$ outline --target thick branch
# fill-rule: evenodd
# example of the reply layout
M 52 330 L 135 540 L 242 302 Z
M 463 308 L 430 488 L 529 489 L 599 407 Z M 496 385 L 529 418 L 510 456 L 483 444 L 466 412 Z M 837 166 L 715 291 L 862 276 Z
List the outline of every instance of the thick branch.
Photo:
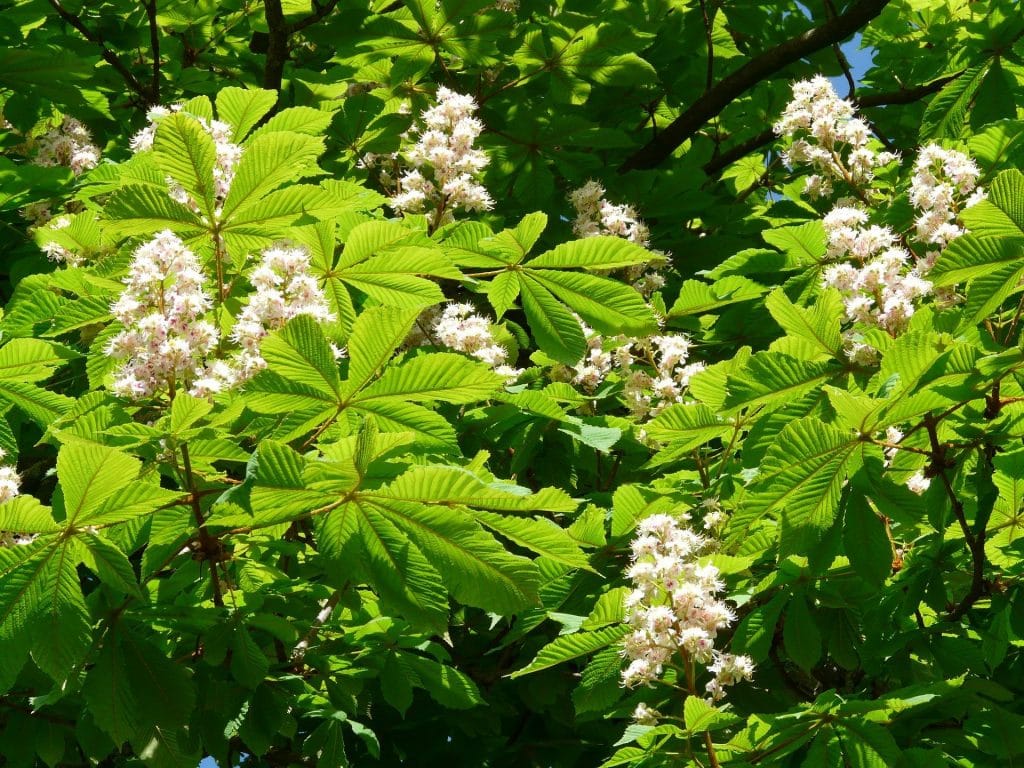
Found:
M 268 42 L 265 62 L 263 87 L 275 91 L 280 91 L 282 85 L 285 62 L 288 56 L 288 47 L 289 27 L 285 20 L 281 0 L 265 0 L 264 4 L 266 20 L 268 27 Z
M 152 101 L 158 104 L 160 100 L 160 74 L 161 70 L 160 47 L 159 30 L 157 18 L 157 0 L 149 0 L 145 5 L 150 30 L 151 52 L 153 58 L 151 88 Z
M 101 34 L 89 30 L 79 17 L 67 11 L 61 4 L 59 0 L 49 0 L 51 5 L 62 19 L 80 33 L 87 40 L 100 47 L 101 55 L 122 77 L 131 90 L 150 104 L 157 104 L 155 94 L 150 92 L 107 46 Z
M 870 93 L 853 98 L 855 105 L 861 108 L 871 108 L 897 104 L 910 104 L 940 91 L 945 85 L 959 77 L 962 72 L 930 82 L 927 84 L 893 91 Z M 728 149 L 712 159 L 702 167 L 706 175 L 713 175 L 750 153 L 773 142 L 777 137 L 772 129 L 768 129 Z
M 654 168 L 670 156 L 672 152 L 692 136 L 707 122 L 718 115 L 732 102 L 748 90 L 791 64 L 850 36 L 881 13 L 889 0 L 860 0 L 845 13 L 832 19 L 755 57 L 716 84 L 647 144 L 626 160 L 619 171 Z

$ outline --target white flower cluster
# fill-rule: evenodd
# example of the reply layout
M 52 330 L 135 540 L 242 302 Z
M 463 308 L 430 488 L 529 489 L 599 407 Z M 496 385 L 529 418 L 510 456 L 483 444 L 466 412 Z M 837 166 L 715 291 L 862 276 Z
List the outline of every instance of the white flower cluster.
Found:
M 212 305 L 204 289 L 206 279 L 197 258 L 173 232 L 164 230 L 135 250 L 125 282 L 126 288 L 110 310 L 125 328 L 108 343 L 107 354 L 126 361 L 115 376 L 113 390 L 121 395 L 133 398 L 150 396 L 159 391 L 187 385 L 202 369 L 206 356 L 218 342 L 218 329 L 202 318 Z
M 931 293 L 932 284 L 922 277 L 924 263 L 916 263 L 911 253 L 899 245 L 897 236 L 889 228 L 868 224 L 868 213 L 859 208 L 839 205 L 825 216 L 823 222 L 828 239 L 827 258 L 838 261 L 823 271 L 823 286 L 836 288 L 843 296 L 847 319 L 883 328 L 893 336 L 903 331 L 914 312 L 916 300 Z M 867 355 L 866 351 L 853 348 L 851 355 Z
M 898 158 L 894 153 L 873 150 L 869 147 L 870 133 L 868 124 L 856 115 L 853 105 L 848 101 L 840 98 L 827 78 L 819 75 L 805 81 L 798 81 L 792 85 L 793 98 L 787 105 L 781 118 L 774 126 L 775 134 L 795 139 L 784 156 L 785 163 L 792 165 L 808 164 L 819 172 L 807 177 L 804 190 L 813 198 L 831 195 L 835 179 L 851 184 L 861 183 L 871 179 L 876 168 L 885 166 Z
M 718 569 L 711 565 L 700 565 L 696 559 L 710 547 L 712 541 L 683 525 L 674 517 L 656 513 L 640 521 L 632 546 L 632 563 L 627 574 L 635 587 L 625 599 L 626 620 L 632 630 L 624 640 L 623 654 L 630 662 L 622 674 L 622 684 L 629 687 L 651 683 L 659 677 L 676 654 L 680 654 L 684 663 L 697 663 L 706 666 L 713 676 L 706 685 L 706 691 L 713 702 L 724 698 L 724 687 L 752 678 L 754 666 L 750 658 L 715 651 L 714 646 L 718 633 L 736 621 L 734 611 L 717 596 L 724 588 Z
M 34 164 L 46 167 L 60 166 L 69 167 L 76 176 L 96 167 L 100 158 L 100 149 L 92 143 L 92 138 L 87 128 L 79 121 L 71 117 L 65 117 L 60 125 L 52 128 L 35 141 L 35 154 L 33 158 Z
M 517 378 L 522 371 L 506 364 L 507 350 L 496 342 L 492 334 L 489 319 L 477 313 L 471 303 L 452 303 L 447 305 L 432 325 L 432 331 L 437 340 L 449 348 L 468 354 L 488 364 L 499 374 L 510 380 Z
M 49 260 L 58 263 L 65 263 L 72 267 L 82 265 L 85 260 L 81 255 L 63 246 L 54 240 L 50 240 L 40 245 Z M 67 216 L 61 215 L 51 221 L 47 229 L 52 232 L 67 228 L 71 223 L 71 219 Z
M 201 117 L 190 115 L 212 139 L 214 143 L 216 158 L 213 170 L 214 191 L 218 211 L 228 193 L 235 174 L 236 166 L 242 155 L 242 147 L 232 141 L 233 129 L 229 124 L 215 119 L 211 120 Z M 166 107 L 160 106 L 152 107 L 147 113 L 148 124 L 134 135 L 130 142 L 131 149 L 136 152 L 145 151 L 152 149 L 160 122 L 171 114 L 182 111 L 182 104 Z M 197 205 L 177 182 L 169 178 L 170 196 L 178 202 L 197 210 Z
M 616 205 L 605 199 L 606 190 L 601 184 L 592 180 L 570 193 L 569 198 L 576 212 L 573 228 L 574 234 L 580 238 L 604 235 L 619 237 L 646 248 L 650 241 L 650 231 L 631 205 Z M 649 262 L 626 268 L 624 278 L 646 298 L 665 285 L 665 279 L 658 271 L 650 268 L 653 262 L 664 262 L 666 255 L 657 251 L 652 251 L 657 258 Z
M 605 198 L 606 190 L 602 185 L 592 180 L 570 193 L 569 198 L 576 211 L 577 216 L 573 224 L 573 230 L 576 237 L 583 238 L 598 235 L 611 235 L 623 238 L 645 247 L 649 244 L 649 230 L 631 205 L 614 205 Z
M 985 191 L 977 185 L 980 173 L 975 161 L 959 151 L 945 149 L 935 144 L 929 144 L 921 148 L 915 163 L 910 188 L 910 201 L 919 213 L 915 221 L 917 238 L 920 242 L 937 247 L 940 252 L 949 242 L 966 232 L 957 222 L 959 211 L 972 206 L 986 197 Z M 939 253 L 932 251 L 926 257 L 932 264 Z
M 889 467 L 899 450 L 898 445 L 905 435 L 898 427 L 891 426 L 886 429 L 885 438 L 886 446 L 883 451 L 885 467 Z M 921 495 L 930 487 L 931 479 L 925 476 L 923 471 L 919 471 L 907 479 L 905 484 L 908 489 L 917 495 Z
M 487 155 L 473 146 L 484 125 L 474 116 L 477 106 L 473 98 L 440 86 L 437 92 L 438 104 L 422 113 L 416 144 L 403 154 L 413 168 L 405 171 L 398 180 L 398 192 L 391 198 L 390 205 L 398 211 L 409 212 L 433 211 L 436 217 L 435 226 L 452 221 L 455 210 L 481 211 L 493 208 L 493 201 L 488 191 L 475 179 L 490 161 Z
M 624 379 L 624 395 L 627 407 L 634 417 L 641 419 L 655 415 L 669 405 L 681 402 L 683 393 L 694 375 L 704 369 L 704 363 L 688 363 L 692 342 L 686 334 L 670 334 L 639 338 L 620 336 L 604 338 L 580 320 L 581 326 L 587 339 L 587 350 L 583 358 L 572 368 L 570 380 L 589 392 L 595 391 L 613 370 L 619 369 Z M 646 364 L 654 373 L 633 366 L 637 363 Z
M 0 504 L 9 501 L 20 494 L 20 478 L 14 466 L 0 466 Z M 6 457 L 6 451 L 0 447 L 0 460 Z
M 277 245 L 263 250 L 261 261 L 248 277 L 255 290 L 242 310 L 232 330 L 231 338 L 242 347 L 237 359 L 238 380 L 246 380 L 267 365 L 259 352 L 260 341 L 272 330 L 279 329 L 289 320 L 300 315 L 307 315 L 320 322 L 328 322 L 334 319 L 322 290 L 310 272 L 310 254 L 306 248 Z
M 8 502 L 20 494 L 20 478 L 14 466 L 0 466 L 0 503 Z M 0 547 L 6 547 L 29 544 L 36 539 L 37 534 L 20 534 L 7 531 L 0 531 Z M 6 451 L 0 447 L 0 460 L 6 457 Z
M 71 117 L 64 117 L 61 123 L 34 140 L 30 138 L 24 143 L 18 146 L 15 151 L 29 157 L 33 164 L 44 167 L 68 166 L 76 177 L 98 165 L 101 154 L 99 148 L 94 144 L 87 128 L 79 121 Z M 25 205 L 20 212 L 23 218 L 30 222 L 30 229 L 42 226 L 51 220 L 53 213 L 50 200 L 42 200 Z M 66 205 L 66 209 L 73 210 L 80 203 L 71 202 Z

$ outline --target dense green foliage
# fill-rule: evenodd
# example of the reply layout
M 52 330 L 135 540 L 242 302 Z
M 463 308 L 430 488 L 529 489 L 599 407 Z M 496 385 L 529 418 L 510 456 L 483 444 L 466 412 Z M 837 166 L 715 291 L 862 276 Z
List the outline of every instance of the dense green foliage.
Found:
M 242 1 L 0 0 L 0 219 L 4 226 L 0 375 L 0 740 L 4 765 L 193 767 L 206 755 L 224 766 L 851 766 L 1008 766 L 1024 756 L 1024 345 L 1024 21 L 1014 0 L 866 0 L 782 3 L 741 0 L 482 0 Z M 622 686 L 632 542 L 660 514 L 708 535 L 694 562 L 719 569 L 722 596 L 735 611 L 714 640 L 718 650 L 750 656 L 756 669 L 719 699 L 705 698 L 709 661 L 683 650 L 652 685 Z M 828 141 L 780 124 L 798 79 L 844 75 L 864 125 L 862 174 L 841 145 L 827 153 L 826 192 L 802 155 Z M 429 123 L 446 108 L 460 116 L 442 128 L 466 164 L 450 188 L 440 160 L 422 161 Z M 927 176 L 929 156 L 976 168 L 944 204 L 921 195 L 943 182 Z M 836 265 L 867 269 L 880 251 L 904 261 L 868 288 L 848 288 Z M 836 203 L 860 238 L 869 226 L 888 227 L 868 256 L 837 244 Z M 858 32 L 874 63 L 855 83 L 840 45 Z M 949 209 L 941 242 L 922 236 L 922 215 Z M 916 292 L 901 305 L 884 292 L 896 282 Z M 175 320 L 155 329 L 145 313 Z

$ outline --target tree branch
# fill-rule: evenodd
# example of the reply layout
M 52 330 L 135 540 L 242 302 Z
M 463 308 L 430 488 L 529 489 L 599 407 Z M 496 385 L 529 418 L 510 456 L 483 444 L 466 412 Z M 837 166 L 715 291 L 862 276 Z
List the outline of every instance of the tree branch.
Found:
M 939 442 L 937 432 L 937 420 L 929 414 L 923 422 L 928 435 L 932 453 L 932 462 L 926 474 L 936 476 L 940 478 L 970 553 L 972 562 L 972 573 L 971 584 L 966 594 L 948 613 L 949 620 L 955 621 L 962 617 L 985 592 L 984 572 L 986 559 L 985 554 L 985 529 L 983 525 L 979 531 L 972 531 L 966 517 L 963 504 L 958 498 L 946 471 L 952 464 L 946 457 L 947 447 Z
M 330 0 L 322 5 L 316 0 L 312 0 L 312 4 L 314 10 L 312 14 L 291 25 L 289 29 L 290 34 L 300 31 L 308 27 L 327 16 L 338 5 L 338 0 Z
M 860 0 L 845 13 L 834 18 L 757 56 L 720 81 L 679 116 L 657 136 L 627 159 L 618 171 L 654 168 L 662 162 L 706 123 L 749 89 L 791 64 L 848 37 L 879 15 L 889 0 Z
M 99 46 L 102 58 L 110 64 L 122 77 L 131 90 L 151 105 L 155 105 L 157 101 L 154 94 L 136 78 L 134 74 L 126 67 L 112 50 L 107 47 L 106 43 L 101 35 L 88 29 L 79 17 L 69 12 L 61 5 L 60 0 L 49 0 L 51 5 L 62 19 L 80 33 L 86 40 Z
M 936 93 L 946 85 L 960 76 L 961 72 L 918 86 L 890 91 L 864 94 L 853 99 L 855 105 L 861 108 L 871 108 L 899 104 L 909 104 Z M 718 173 L 729 165 L 756 150 L 771 143 L 777 138 L 772 129 L 768 129 L 726 150 L 706 163 L 702 168 L 708 176 Z
M 288 56 L 288 47 L 289 27 L 285 20 L 281 0 L 265 0 L 264 4 L 266 21 L 268 26 L 268 42 L 265 62 L 263 87 L 275 91 L 281 90 L 285 62 Z
M 161 67 L 160 50 L 159 29 L 157 19 L 157 0 L 150 0 L 144 3 L 147 15 L 150 31 L 151 51 L 153 59 L 151 84 L 150 88 L 153 102 L 159 105 L 160 97 L 160 77 Z

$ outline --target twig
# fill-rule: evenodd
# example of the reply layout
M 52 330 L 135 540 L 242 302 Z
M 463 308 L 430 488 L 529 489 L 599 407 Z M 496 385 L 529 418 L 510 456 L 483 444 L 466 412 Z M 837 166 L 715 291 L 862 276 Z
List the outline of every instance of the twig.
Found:
M 151 92 L 153 102 L 159 104 L 160 98 L 160 79 L 161 65 L 159 31 L 157 16 L 157 0 L 150 0 L 144 3 L 148 19 L 150 31 L 151 51 L 153 59 L 152 71 Z
M 200 497 L 196 485 L 187 444 L 181 444 L 181 451 L 186 483 L 190 492 L 191 505 L 198 530 L 201 547 L 205 557 L 210 565 L 210 571 L 214 605 L 218 607 L 224 607 L 224 603 L 221 589 L 220 578 L 217 572 L 217 566 L 220 554 L 220 542 L 208 532 L 200 504 Z
M 707 52 L 707 63 L 706 74 L 705 93 L 711 90 L 714 80 L 714 55 L 713 32 L 713 13 L 709 17 L 707 6 L 707 0 L 700 0 L 700 5 L 705 33 Z
M 308 27 L 327 16 L 338 5 L 338 0 L 330 0 L 322 5 L 315 0 L 311 0 L 314 9 L 313 13 L 290 26 L 288 30 L 290 34 L 300 31 Z
M 340 589 L 335 591 L 327 600 L 313 621 L 308 631 L 296 645 L 291 654 L 291 660 L 296 666 L 301 665 L 309 646 L 315 639 L 323 626 L 327 622 L 348 586 L 347 584 Z
M 106 61 L 122 76 L 129 88 L 149 104 L 157 104 L 155 94 L 151 93 L 120 60 L 117 56 L 107 45 L 101 34 L 90 30 L 79 17 L 69 12 L 61 5 L 60 0 L 49 0 L 51 5 L 62 19 L 73 27 L 87 40 L 100 47 L 102 58 Z
M 782 43 L 755 57 L 719 82 L 696 101 L 660 133 L 627 159 L 620 168 L 620 172 L 636 169 L 651 169 L 660 164 L 706 123 L 748 90 L 793 63 L 851 35 L 881 13 L 889 0 L 860 0 L 845 13 Z
M 972 560 L 972 576 L 971 585 L 967 593 L 948 613 L 948 618 L 955 621 L 962 617 L 984 593 L 985 543 L 985 531 L 983 526 L 977 533 L 972 531 L 966 518 L 964 506 L 957 496 L 947 473 L 951 465 L 946 456 L 946 447 L 939 443 L 937 432 L 937 419 L 929 415 L 925 417 L 924 424 L 928 434 L 933 456 L 930 473 L 940 478 L 970 552 Z

